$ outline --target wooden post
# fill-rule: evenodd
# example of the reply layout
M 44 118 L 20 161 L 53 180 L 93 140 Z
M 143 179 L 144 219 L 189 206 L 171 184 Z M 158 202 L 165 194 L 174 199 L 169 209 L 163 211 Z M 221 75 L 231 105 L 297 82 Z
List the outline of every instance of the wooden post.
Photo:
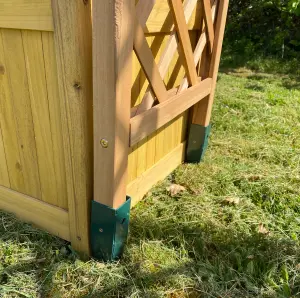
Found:
M 130 200 L 126 201 L 127 168 L 129 148 L 129 133 L 132 71 L 132 63 L 134 16 L 134 0 L 115 0 L 111 1 L 93 1 L 93 76 L 94 128 L 94 200 L 92 204 L 91 227 L 92 254 L 97 258 L 110 259 L 117 257 L 121 253 L 127 234 L 130 205 Z
M 52 0 L 52 4 L 54 24 L 55 48 L 58 71 L 58 78 L 60 90 L 60 107 L 64 140 L 65 162 L 68 198 L 68 206 L 71 243 L 74 249 L 87 254 L 90 254 L 89 235 L 89 227 L 90 203 L 92 196 L 92 182 L 90 178 L 92 174 L 92 64 L 91 11 L 91 3 L 87 1 Z
M 226 22 L 229 2 L 229 0 L 219 0 L 219 5 L 217 15 L 217 20 L 215 28 L 215 32 L 213 49 L 211 57 L 210 56 L 208 50 L 204 51 L 207 56 L 202 58 L 201 73 L 202 78 L 209 77 L 213 79 L 212 86 L 212 90 L 210 95 L 202 100 L 194 106 L 191 112 L 191 122 L 188 140 L 187 154 L 186 158 L 188 162 L 200 162 L 204 155 L 208 144 L 208 139 L 210 131 L 210 124 L 211 114 L 214 98 L 221 55 Z

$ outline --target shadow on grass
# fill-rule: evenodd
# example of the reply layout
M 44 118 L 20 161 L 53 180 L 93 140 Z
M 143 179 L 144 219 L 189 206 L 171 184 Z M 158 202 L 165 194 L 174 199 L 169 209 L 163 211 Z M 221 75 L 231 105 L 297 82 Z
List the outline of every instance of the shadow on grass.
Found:
M 262 92 L 266 90 L 265 89 L 263 86 L 253 83 L 254 84 L 249 84 L 245 86 L 245 88 L 251 90 L 258 91 Z
M 130 264 L 128 268 L 128 280 L 123 282 L 119 287 L 123 290 L 124 296 L 118 296 L 115 288 L 107 286 L 104 289 L 83 297 L 127 297 L 126 293 L 142 292 L 143 297 L 163 297 L 150 290 L 158 286 L 172 283 L 173 278 L 179 280 L 183 277 L 191 283 L 183 290 L 175 290 L 165 297 L 220 297 L 220 292 L 224 295 L 234 295 L 229 297 L 241 297 L 245 295 L 249 297 L 257 297 L 260 293 L 260 289 L 271 283 L 274 287 L 275 296 L 267 297 L 289 297 L 300 293 L 300 280 L 291 285 L 288 280 L 281 281 L 280 286 L 278 280 L 272 280 L 273 273 L 283 271 L 283 255 L 292 257 L 300 257 L 300 250 L 293 240 L 277 239 L 271 236 L 259 234 L 256 230 L 250 235 L 244 234 L 231 229 L 222 230 L 213 223 L 198 222 L 197 226 L 203 224 L 202 228 L 187 223 L 178 223 L 175 218 L 161 224 L 157 220 L 144 218 L 134 218 L 131 223 L 131 236 L 127 253 L 123 262 Z M 171 250 L 180 251 L 183 245 L 187 253 L 185 261 L 180 260 L 175 264 L 163 266 L 155 263 L 155 257 L 150 261 L 146 258 L 138 262 L 130 255 L 130 247 L 138 244 L 142 241 L 149 243 L 162 243 Z
M 282 84 L 282 86 L 288 89 L 293 90 L 291 89 L 296 89 L 300 90 L 300 77 L 299 77 L 296 79 L 292 80 L 288 78 L 284 78 Z
M 268 297 L 290 297 L 300 292 L 300 280 L 295 279 L 293 285 L 287 280 L 273 280 L 273 274 L 283 271 L 283 258 L 300 258 L 300 249 L 292 240 L 275 238 L 270 235 L 263 235 L 254 230 L 249 234 L 239 232 L 231 228 L 220 229 L 217 223 L 200 220 L 192 223 L 188 221 L 182 222 L 173 217 L 162 223 L 159 218 L 148 218 L 144 216 L 132 216 L 130 237 L 125 256 L 117 266 L 124 266 L 126 274 L 119 279 L 117 283 L 113 282 L 102 285 L 101 290 L 94 289 L 95 284 L 90 285 L 87 292 L 76 296 L 89 298 L 106 297 L 129 297 L 133 293 L 137 293 L 137 297 L 163 297 L 156 289 L 161 286 L 173 289 L 165 297 L 219 297 L 221 293 L 235 297 L 257 297 L 260 293 L 260 289 L 271 283 L 277 294 Z M 38 294 L 42 297 L 61 297 L 56 294 L 59 287 L 67 287 L 70 282 L 76 283 L 80 280 L 53 282 L 60 262 L 66 262 L 72 264 L 76 263 L 77 257 L 68 247 L 68 243 L 35 229 L 28 225 L 15 220 L 12 216 L 2 213 L 2 220 L 15 222 L 9 229 L 1 227 L 0 242 L 7 242 L 8 248 L 1 251 L 2 265 L 0 272 L 0 291 L 6 288 L 11 289 L 10 278 L 22 274 L 34 274 L 39 285 Z M 136 259 L 132 252 L 133 247 L 139 246 L 141 242 L 150 243 L 160 243 L 179 257 L 177 261 L 164 264 L 155 260 L 161 258 L 158 250 L 158 255 Z M 180 290 L 171 286 L 176 280 L 186 285 Z M 17 261 L 9 263 L 8 259 L 14 257 L 18 258 L 20 254 L 25 256 Z M 19 248 L 15 251 L 10 244 L 15 244 Z M 185 257 L 178 256 L 185 250 Z M 18 288 L 21 294 L 23 288 Z

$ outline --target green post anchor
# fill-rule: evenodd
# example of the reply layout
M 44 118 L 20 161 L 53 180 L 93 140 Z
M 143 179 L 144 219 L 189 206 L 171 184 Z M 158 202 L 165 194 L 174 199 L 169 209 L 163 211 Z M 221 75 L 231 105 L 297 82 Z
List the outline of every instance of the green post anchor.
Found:
M 211 129 L 211 125 L 205 127 L 201 125 L 195 124 L 191 124 L 190 129 L 188 140 L 187 150 L 186 155 L 186 161 L 192 163 L 199 163 L 203 158 L 207 149 L 208 145 L 208 141 Z
M 111 261 L 115 260 L 119 258 L 123 252 L 124 247 L 127 239 L 128 233 L 130 213 L 131 198 L 127 197 L 127 199 L 125 203 L 117 209 L 115 209 L 92 200 L 91 213 L 91 248 L 93 257 L 99 260 L 107 261 Z

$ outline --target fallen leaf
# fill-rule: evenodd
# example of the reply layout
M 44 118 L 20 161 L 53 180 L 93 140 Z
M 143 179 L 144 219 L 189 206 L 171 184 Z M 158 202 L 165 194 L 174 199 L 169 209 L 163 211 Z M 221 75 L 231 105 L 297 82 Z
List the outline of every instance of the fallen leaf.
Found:
M 249 175 L 247 178 L 249 181 L 254 182 L 258 181 L 263 179 L 263 175 Z
M 181 192 L 185 191 L 186 189 L 186 188 L 180 185 L 174 184 L 172 184 L 172 185 L 166 188 L 166 190 L 171 194 L 169 195 L 174 196 Z
M 240 202 L 240 198 L 236 197 L 229 197 L 224 200 L 224 201 L 229 204 L 238 205 Z
M 259 225 L 258 231 L 260 234 L 269 235 L 270 233 L 270 231 L 266 228 L 264 226 L 261 222 Z

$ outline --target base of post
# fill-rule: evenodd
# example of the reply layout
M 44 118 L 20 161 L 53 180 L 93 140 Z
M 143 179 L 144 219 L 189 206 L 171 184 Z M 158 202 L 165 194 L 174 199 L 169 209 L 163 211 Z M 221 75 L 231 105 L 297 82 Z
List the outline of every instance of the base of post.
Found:
M 206 127 L 201 125 L 195 124 L 191 124 L 189 133 L 187 149 L 186 154 L 186 161 L 192 163 L 199 163 L 203 158 L 207 149 L 208 145 L 208 141 L 211 129 L 211 125 L 206 126 Z
M 127 197 L 127 199 L 125 203 L 117 209 L 115 209 L 92 200 L 91 213 L 91 225 L 90 229 L 91 235 L 91 247 L 92 255 L 95 259 L 106 261 L 110 261 L 118 259 L 122 255 L 125 244 L 127 239 L 128 233 L 130 213 L 131 198 Z

